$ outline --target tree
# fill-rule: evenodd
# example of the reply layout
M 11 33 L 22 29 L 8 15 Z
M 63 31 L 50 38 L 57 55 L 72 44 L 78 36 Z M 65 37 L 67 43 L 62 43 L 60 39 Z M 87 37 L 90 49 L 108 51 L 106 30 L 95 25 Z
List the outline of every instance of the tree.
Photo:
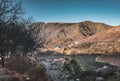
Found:
M 44 44 L 45 46 L 48 42 L 49 41 L 51 40 L 47 37 L 50 37 L 48 35 L 48 31 L 45 31 L 43 27 L 45 26 L 42 26 L 46 23 L 41 23 L 43 22 L 39 23 L 34 23 L 29 26 L 29 30 L 31 35 L 34 40 L 35 38 L 36 46 L 34 47 L 39 48 L 44 47 Z
M 1 61 L 2 67 L 4 67 L 4 65 L 5 57 L 10 54 L 10 56 L 15 56 L 17 54 L 17 50 L 22 51 L 24 56 L 29 50 L 30 52 L 33 48 L 34 43 L 35 44 L 33 39 L 31 37 L 29 32 L 26 28 L 27 24 L 28 25 L 30 21 L 30 19 L 25 19 L 21 16 L 25 13 L 24 12 L 22 8 L 22 2 L 20 1 L 15 2 L 14 0 L 0 0 L 0 56 L 2 60 Z

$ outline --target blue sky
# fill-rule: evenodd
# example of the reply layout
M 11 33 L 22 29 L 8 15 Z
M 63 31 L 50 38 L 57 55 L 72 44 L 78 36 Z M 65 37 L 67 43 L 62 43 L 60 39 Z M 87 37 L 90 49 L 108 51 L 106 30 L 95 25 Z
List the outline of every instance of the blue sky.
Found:
M 103 22 L 110 25 L 120 25 L 120 0 L 23 0 L 23 8 L 24 8 L 26 12 L 25 17 L 33 16 L 33 19 L 38 22 L 80 22 L 88 20 L 98 22 Z

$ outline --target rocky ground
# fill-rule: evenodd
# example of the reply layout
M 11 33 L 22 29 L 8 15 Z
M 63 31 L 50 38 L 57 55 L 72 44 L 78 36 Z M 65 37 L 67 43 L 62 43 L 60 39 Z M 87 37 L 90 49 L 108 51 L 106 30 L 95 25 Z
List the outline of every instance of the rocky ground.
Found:
M 10 60 L 5 63 L 5 68 L 0 68 L 0 81 L 120 81 L 120 67 L 118 66 L 114 66 L 109 64 L 103 63 L 101 63 L 95 62 L 96 55 L 89 55 L 71 56 L 47 55 L 39 55 L 41 56 L 25 58 L 17 57 L 13 59 L 8 59 Z
M 22 57 L 18 56 L 10 59 L 7 59 L 5 63 L 5 67 L 4 68 L 0 68 L 0 81 L 51 81 L 51 78 L 46 74 L 46 70 L 42 64 L 38 64 L 33 58 L 26 57 Z
M 36 60 L 41 64 L 43 64 L 46 69 L 47 74 L 50 76 L 53 81 L 84 81 L 82 80 L 87 81 L 92 81 L 90 80 L 95 81 L 116 81 L 118 80 L 110 80 L 109 77 L 114 76 L 116 76 L 117 72 L 117 68 L 108 64 L 100 63 L 95 62 L 95 60 L 96 56 L 83 55 L 83 56 L 72 57 L 70 56 L 65 56 L 58 58 L 60 56 L 56 57 L 52 56 L 53 57 L 49 56 L 45 58 L 43 57 L 38 57 Z M 117 77 L 119 80 L 117 81 L 119 81 L 120 79 Z
M 64 70 L 65 63 L 67 66 L 67 68 L 71 69 L 71 68 L 74 69 L 75 69 L 76 65 L 75 66 L 74 68 L 74 63 L 75 64 L 74 62 L 72 66 L 71 60 L 74 58 L 75 58 L 78 63 L 78 66 L 77 70 L 78 72 L 80 67 L 81 68 L 83 72 L 82 74 L 80 72 L 81 76 L 80 74 L 81 77 L 77 78 L 77 80 L 72 80 L 75 81 L 81 81 L 78 79 L 82 77 L 85 79 L 82 80 L 86 81 L 85 78 L 88 78 L 86 77 L 87 76 L 90 74 L 84 74 L 84 71 L 85 73 L 89 72 L 91 72 L 89 73 L 94 75 L 90 77 L 95 78 L 91 80 L 98 81 L 102 81 L 106 80 L 106 76 L 113 74 L 115 72 L 115 68 L 112 67 L 107 64 L 99 63 L 95 62 L 95 60 L 96 56 L 92 55 L 94 56 L 88 55 L 84 55 L 75 57 L 71 56 L 56 56 L 52 55 L 54 56 L 46 56 L 46 58 L 44 58 L 44 56 L 37 57 L 36 60 L 41 64 L 43 64 L 46 69 L 47 74 L 50 76 L 53 81 L 73 81 L 68 79 L 69 76 L 67 72 L 68 72 L 65 68 Z M 86 76 L 84 76 L 82 75 L 84 75 Z M 70 65 L 70 68 L 69 67 Z M 76 75 L 77 77 L 77 74 Z M 96 76 L 97 75 L 99 76 Z M 70 77 L 71 79 L 71 76 Z
M 47 74 L 51 77 L 53 81 L 67 81 L 65 78 L 65 74 L 62 72 L 63 68 L 62 70 L 65 60 L 65 58 L 53 59 L 51 59 L 40 57 L 36 59 L 38 60 L 37 61 L 41 64 L 43 64 L 46 69 Z

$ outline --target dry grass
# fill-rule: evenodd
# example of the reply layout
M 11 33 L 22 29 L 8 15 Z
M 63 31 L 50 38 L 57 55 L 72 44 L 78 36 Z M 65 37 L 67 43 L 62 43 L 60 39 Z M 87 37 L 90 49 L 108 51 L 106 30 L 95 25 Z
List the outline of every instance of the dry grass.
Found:
M 8 59 L 5 64 L 5 67 L 9 69 L 9 70 L 16 71 L 22 75 L 27 75 L 25 76 L 30 77 L 30 81 L 50 81 L 51 80 L 46 73 L 46 71 L 42 64 L 38 64 L 35 62 L 30 60 L 29 58 L 25 57 L 16 57 L 12 59 Z

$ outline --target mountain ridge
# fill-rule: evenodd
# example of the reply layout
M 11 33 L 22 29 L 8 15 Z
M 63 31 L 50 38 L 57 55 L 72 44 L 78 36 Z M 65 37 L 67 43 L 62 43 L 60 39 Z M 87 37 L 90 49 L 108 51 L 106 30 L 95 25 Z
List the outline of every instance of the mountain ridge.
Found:
M 41 48 L 41 47 L 47 50 L 48 52 L 48 50 L 53 51 L 57 51 L 63 53 L 67 47 L 68 48 L 69 48 L 73 46 L 73 47 L 80 44 L 85 43 L 86 40 L 86 43 L 91 41 L 88 40 L 94 41 L 92 40 L 95 40 L 95 37 L 98 37 L 99 39 L 99 35 L 101 37 L 100 33 L 101 34 L 104 36 L 104 34 L 108 31 L 113 31 L 114 27 L 117 28 L 116 26 L 111 26 L 103 23 L 88 21 L 83 21 L 85 22 L 73 23 L 66 23 L 62 22 L 60 23 L 46 23 L 42 22 L 34 23 L 30 26 L 33 38 L 35 39 L 38 45 L 38 48 L 42 49 Z M 42 45 L 40 48 L 41 43 Z M 75 51 L 74 49 L 73 51 Z M 79 51 L 78 53 L 80 53 Z

